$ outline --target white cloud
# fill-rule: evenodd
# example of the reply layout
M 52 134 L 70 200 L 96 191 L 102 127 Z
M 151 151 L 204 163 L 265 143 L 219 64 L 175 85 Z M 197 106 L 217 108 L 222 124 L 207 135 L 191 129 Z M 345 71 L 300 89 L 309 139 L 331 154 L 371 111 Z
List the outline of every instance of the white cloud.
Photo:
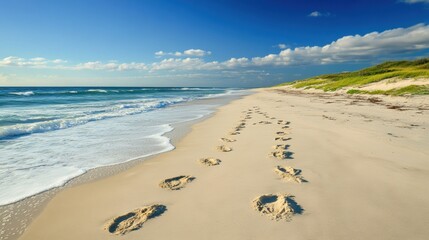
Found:
M 209 70 L 220 69 L 220 64 L 216 61 L 210 62 L 206 62 L 199 58 L 171 58 L 167 59 L 163 59 L 162 61 L 153 63 L 150 67 L 150 71 L 165 70 Z
M 281 44 L 279 44 L 276 46 L 280 49 L 284 49 L 287 48 L 287 45 L 285 44 L 279 43 Z
M 41 57 L 35 57 L 37 58 L 32 58 L 29 60 L 37 62 L 42 62 L 46 61 L 46 59 Z
M 263 57 L 256 57 L 251 60 L 256 65 L 282 65 L 305 64 L 321 64 L 336 63 L 369 59 L 375 59 L 383 56 L 387 56 L 402 53 L 408 53 L 429 48 L 429 25 L 420 24 L 407 28 L 400 28 L 389 30 L 382 32 L 374 32 L 363 35 L 346 36 L 324 46 L 310 46 L 284 49 L 278 54 L 270 54 Z
M 173 52 L 167 52 L 161 51 L 155 52 L 155 55 L 158 57 L 164 56 L 168 56 L 183 57 L 181 56 L 190 57 L 202 57 L 208 55 L 212 54 L 211 53 L 210 51 L 207 51 L 199 49 L 189 49 L 182 52 L 177 52 L 179 51 Z
M 52 60 L 52 63 L 56 64 L 67 63 L 67 61 L 65 60 L 59 59 L 56 59 Z
M 46 65 L 47 63 L 44 58 L 36 57 L 38 58 L 26 59 L 22 58 L 13 56 L 9 56 L 2 59 L 0 59 L 0 66 L 8 66 L 27 67 L 41 67 Z
M 243 57 L 241 58 L 232 58 L 222 63 L 221 66 L 225 67 L 226 68 L 231 68 L 242 67 L 249 66 L 249 62 L 250 63 L 248 58 Z
M 206 55 L 210 55 L 211 53 L 210 51 L 206 51 L 199 49 L 188 49 L 183 52 L 184 55 L 190 56 L 194 56 L 201 57 Z
M 401 2 L 409 4 L 424 3 L 425 3 L 429 4 L 429 0 L 401 0 Z
M 41 68 L 45 68 L 52 67 L 59 64 L 66 63 L 67 61 L 59 59 L 51 60 L 45 59 L 47 58 L 38 57 L 27 59 L 19 57 L 11 56 L 9 56 L 2 59 L 0 59 L 0 67 L 10 66 L 19 67 L 26 67 Z
M 123 63 L 111 62 L 105 63 L 98 61 L 92 61 L 94 62 L 90 62 L 82 63 L 78 64 L 67 69 L 76 70 L 100 70 L 117 71 L 138 70 L 147 70 L 146 64 L 142 63 L 138 63 L 134 62 L 128 63 Z
M 329 12 L 324 12 L 314 11 L 312 12 L 307 16 L 312 17 L 327 17 L 331 15 Z

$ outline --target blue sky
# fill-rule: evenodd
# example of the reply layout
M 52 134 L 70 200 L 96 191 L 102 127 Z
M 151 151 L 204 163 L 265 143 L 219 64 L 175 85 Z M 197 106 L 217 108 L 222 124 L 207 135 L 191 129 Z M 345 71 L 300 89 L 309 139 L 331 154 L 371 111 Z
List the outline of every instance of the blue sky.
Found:
M 429 0 L 327 1 L 284 1 L 256 0 L 240 1 L 226 0 L 208 1 L 176 0 L 172 1 L 90 0 L 5 0 L 0 2 L 0 86 L 36 86 L 40 85 L 63 86 L 222 86 L 248 87 L 267 86 L 282 82 L 299 79 L 319 74 L 354 70 L 387 60 L 396 59 L 412 59 L 429 55 Z

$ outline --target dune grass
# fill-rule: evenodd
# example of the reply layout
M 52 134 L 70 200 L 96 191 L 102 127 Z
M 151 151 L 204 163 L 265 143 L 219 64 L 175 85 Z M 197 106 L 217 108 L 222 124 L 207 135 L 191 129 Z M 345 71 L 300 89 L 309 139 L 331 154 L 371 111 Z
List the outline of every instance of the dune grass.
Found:
M 412 85 L 401 88 L 399 88 L 388 90 L 375 90 L 371 91 L 354 89 L 347 91 L 348 94 L 367 94 L 376 95 L 374 94 L 385 95 L 399 96 L 408 95 L 429 95 L 429 85 Z
M 327 74 L 289 83 L 282 84 L 279 86 L 290 85 L 295 88 L 302 88 L 306 89 L 311 88 L 316 89 L 320 89 L 324 91 L 335 91 L 347 87 L 357 87 L 391 78 L 399 79 L 416 78 L 429 78 L 429 57 L 412 61 L 393 61 L 387 62 L 364 69 L 353 72 L 349 72 L 333 74 Z M 397 95 L 411 94 L 414 95 L 423 95 L 428 94 L 428 86 L 420 86 L 413 85 L 402 88 L 385 91 L 366 91 L 354 89 L 347 92 L 353 94 L 359 93 L 362 94 L 374 94 Z

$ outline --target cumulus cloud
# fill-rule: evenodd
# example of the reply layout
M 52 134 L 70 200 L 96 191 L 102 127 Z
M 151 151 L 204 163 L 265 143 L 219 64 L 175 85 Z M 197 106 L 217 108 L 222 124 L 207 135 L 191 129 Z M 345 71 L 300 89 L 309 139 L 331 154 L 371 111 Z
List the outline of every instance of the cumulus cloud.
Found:
M 177 52 L 179 51 L 173 52 L 167 52 L 161 51 L 155 52 L 155 55 L 158 57 L 165 56 L 184 57 L 202 57 L 208 55 L 212 54 L 211 53 L 210 51 L 207 51 L 199 49 L 189 49 L 182 52 Z
M 401 2 L 409 4 L 424 3 L 429 4 L 429 0 L 401 0 Z
M 345 36 L 329 44 L 322 46 L 310 46 L 300 47 L 292 49 L 290 48 L 282 50 L 279 54 L 270 54 L 263 57 L 256 57 L 251 60 L 256 65 L 282 65 L 305 64 L 319 64 L 336 63 L 377 58 L 383 56 L 389 56 L 402 53 L 409 53 L 420 50 L 429 49 L 429 25 L 419 24 L 408 28 L 398 28 L 381 32 L 374 32 L 362 35 Z
M 184 55 L 190 56 L 194 56 L 201 57 L 206 55 L 210 55 L 211 53 L 210 51 L 206 51 L 199 49 L 189 49 L 187 50 L 183 51 Z
M 312 12 L 307 16 L 312 17 L 327 17 L 331 15 L 329 14 L 331 13 L 327 12 L 314 11 Z

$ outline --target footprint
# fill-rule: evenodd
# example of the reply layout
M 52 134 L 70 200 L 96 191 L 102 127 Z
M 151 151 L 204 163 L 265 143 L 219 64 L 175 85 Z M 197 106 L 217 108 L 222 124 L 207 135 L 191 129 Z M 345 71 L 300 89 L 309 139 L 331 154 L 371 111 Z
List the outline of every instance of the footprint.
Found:
M 182 175 L 183 176 L 179 176 L 163 180 L 159 185 L 162 188 L 166 188 L 172 190 L 178 190 L 185 187 L 187 184 L 195 179 L 195 177 Z
M 282 166 L 277 166 L 274 171 L 284 180 L 298 183 L 307 182 L 301 175 L 300 177 L 301 171 L 302 170 L 295 169 L 289 166 L 281 167 Z
M 233 135 L 238 135 L 241 133 L 237 131 L 233 131 L 228 134 Z
M 221 138 L 222 141 L 227 142 L 235 142 L 236 140 L 235 139 L 225 138 Z
M 242 123 L 238 125 L 235 129 L 237 131 L 241 130 L 241 129 L 245 128 L 246 123 L 245 125 L 245 123 Z
M 292 159 L 292 155 L 293 153 L 288 151 L 280 150 L 272 152 L 271 151 L 270 156 L 271 156 L 281 160 L 286 159 Z
M 232 151 L 232 148 L 229 147 L 224 145 L 220 145 L 222 146 L 218 146 L 217 149 L 222 152 L 228 152 Z
M 302 213 L 303 209 L 295 202 L 294 197 L 288 194 L 266 194 L 256 198 L 252 201 L 252 205 L 255 210 L 268 217 L 272 220 L 281 220 L 290 221 L 293 215 Z
M 268 121 L 261 121 L 257 123 L 261 124 L 272 124 L 272 122 Z
M 221 160 L 214 158 L 201 158 L 199 161 L 200 163 L 205 165 L 208 166 L 212 166 L 219 165 L 221 161 Z
M 286 157 L 285 153 L 283 152 L 285 151 L 274 151 L 276 152 L 272 152 L 271 151 L 270 156 L 280 159 L 285 159 Z
M 287 134 L 284 132 L 277 132 L 275 133 L 279 136 L 283 136 Z
M 274 145 L 273 148 L 273 149 L 278 150 L 285 150 L 289 148 L 289 145 L 285 144 L 276 144 L 278 145 Z
M 292 139 L 293 138 L 280 137 L 276 137 L 275 140 L 278 141 L 287 141 Z
M 157 204 L 153 205 L 145 206 L 120 216 L 114 218 L 108 221 L 105 226 L 105 230 L 106 230 L 113 234 L 119 235 L 123 235 L 131 231 L 140 229 L 146 221 L 161 215 L 166 211 L 166 206 Z

